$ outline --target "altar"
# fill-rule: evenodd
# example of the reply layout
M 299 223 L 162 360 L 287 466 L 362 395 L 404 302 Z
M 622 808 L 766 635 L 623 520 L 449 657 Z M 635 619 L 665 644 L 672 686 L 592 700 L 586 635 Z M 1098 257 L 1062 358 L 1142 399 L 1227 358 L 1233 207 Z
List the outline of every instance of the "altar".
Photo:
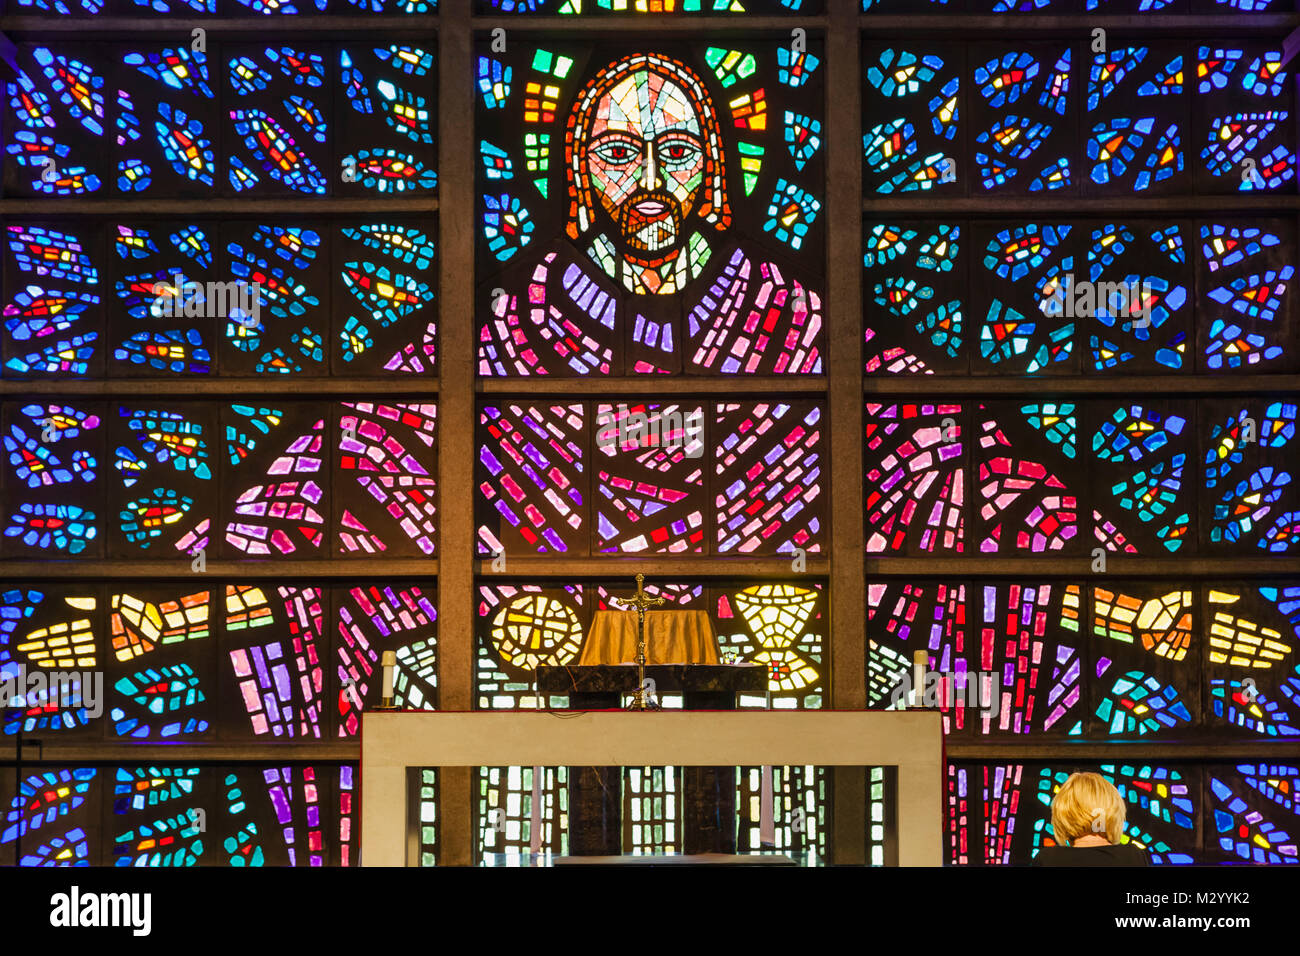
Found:
M 489 766 L 678 766 L 691 767 L 801 765 L 832 767 L 896 767 L 894 803 L 899 866 L 939 866 L 943 858 L 943 743 L 940 712 L 920 709 L 904 711 L 623 711 L 562 714 L 547 711 L 403 712 L 366 711 L 361 718 L 361 865 L 402 866 L 418 858 L 407 831 L 413 826 L 408 810 L 415 796 L 408 776 L 417 769 Z
M 940 714 L 933 711 L 871 712 L 737 710 L 737 695 L 765 696 L 769 679 L 769 664 L 724 662 L 706 612 L 679 608 L 645 613 L 665 600 L 646 593 L 639 573 L 635 595 L 619 602 L 631 610 L 598 611 L 575 664 L 536 667 L 534 677 L 539 699 L 566 698 L 566 704 L 552 710 L 504 712 L 365 712 L 362 727 L 362 862 L 366 865 L 401 865 L 407 859 L 407 772 L 414 767 L 568 766 L 568 859 L 616 860 L 624 857 L 622 807 L 623 767 L 682 767 L 682 854 L 689 858 L 737 859 L 737 766 L 896 767 L 900 864 L 937 864 L 940 860 L 942 753 Z M 681 694 L 683 708 L 663 708 L 663 694 Z M 386 676 L 384 701 L 392 700 Z

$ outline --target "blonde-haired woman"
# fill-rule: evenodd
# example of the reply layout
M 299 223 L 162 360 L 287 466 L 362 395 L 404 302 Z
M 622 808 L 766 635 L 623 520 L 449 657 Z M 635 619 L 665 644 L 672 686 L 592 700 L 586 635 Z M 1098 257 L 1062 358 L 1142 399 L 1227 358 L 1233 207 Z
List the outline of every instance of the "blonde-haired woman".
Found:
M 1085 772 L 1071 774 L 1055 795 L 1051 805 L 1051 825 L 1058 846 L 1042 848 L 1031 862 L 1037 866 L 1150 866 L 1145 849 L 1131 842 L 1120 844 L 1126 813 L 1125 805 L 1117 789 L 1104 777 L 1096 773 Z

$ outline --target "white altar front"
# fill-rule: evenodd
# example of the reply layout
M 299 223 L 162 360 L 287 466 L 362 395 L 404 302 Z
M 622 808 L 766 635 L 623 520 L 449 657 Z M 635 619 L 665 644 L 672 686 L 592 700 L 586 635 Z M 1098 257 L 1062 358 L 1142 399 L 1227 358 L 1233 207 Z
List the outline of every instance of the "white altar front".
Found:
M 361 863 L 367 866 L 402 866 L 407 864 L 408 768 L 498 766 L 718 766 L 806 765 L 831 767 L 896 766 L 898 861 L 901 866 L 942 865 L 944 776 L 941 716 L 936 710 L 886 711 L 530 712 L 365 712 L 361 738 Z

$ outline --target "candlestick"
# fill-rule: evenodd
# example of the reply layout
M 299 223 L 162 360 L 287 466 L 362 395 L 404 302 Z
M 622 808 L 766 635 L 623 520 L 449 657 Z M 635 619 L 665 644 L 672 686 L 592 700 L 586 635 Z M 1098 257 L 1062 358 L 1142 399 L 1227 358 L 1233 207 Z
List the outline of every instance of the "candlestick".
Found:
M 378 709 L 395 709 L 395 694 L 394 690 L 396 663 L 396 652 L 392 650 L 387 650 L 382 653 L 381 659 L 382 671 L 382 679 L 381 702 Z
M 928 669 L 929 657 L 928 651 L 923 649 L 913 652 L 913 706 L 924 707 L 923 693 Z

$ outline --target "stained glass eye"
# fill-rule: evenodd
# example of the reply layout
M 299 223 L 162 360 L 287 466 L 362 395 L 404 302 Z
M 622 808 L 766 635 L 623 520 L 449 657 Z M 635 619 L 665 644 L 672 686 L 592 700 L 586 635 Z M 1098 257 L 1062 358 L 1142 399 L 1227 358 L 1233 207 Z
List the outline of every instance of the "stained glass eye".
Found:
M 660 144 L 660 151 L 661 161 L 666 165 L 678 167 L 688 167 L 698 160 L 701 152 L 699 146 L 690 140 L 678 138 L 666 141 Z
M 623 165 L 629 163 L 638 156 L 638 152 L 630 143 L 620 140 L 599 142 L 592 150 L 602 162 L 611 165 Z

